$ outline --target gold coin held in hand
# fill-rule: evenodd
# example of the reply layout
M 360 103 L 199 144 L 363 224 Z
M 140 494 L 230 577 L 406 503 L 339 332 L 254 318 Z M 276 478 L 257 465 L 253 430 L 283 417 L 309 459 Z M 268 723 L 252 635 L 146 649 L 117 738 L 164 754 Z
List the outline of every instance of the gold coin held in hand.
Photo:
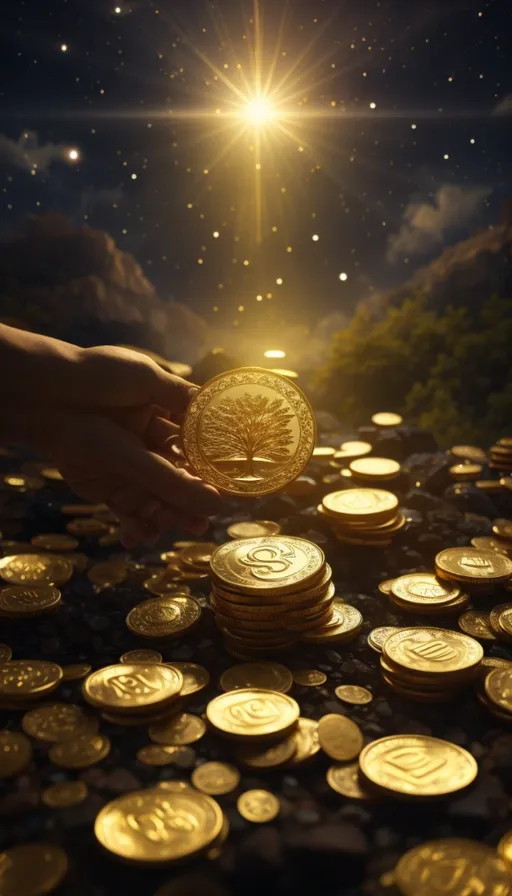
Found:
M 314 414 L 305 396 L 295 383 L 268 370 L 248 367 L 223 373 L 206 383 L 191 400 L 186 412 L 182 431 L 184 449 L 188 462 L 203 480 L 231 494 L 262 495 L 277 491 L 296 478 L 309 462 L 316 442 L 316 427 Z
M 235 767 L 227 763 L 214 761 L 201 764 L 192 772 L 191 778 L 193 786 L 203 792 L 213 796 L 218 795 L 223 795 L 232 791 L 238 786 L 240 779 L 240 773 Z
M 255 823 L 265 823 L 271 821 L 276 818 L 280 810 L 280 804 L 278 798 L 273 794 L 268 791 L 260 789 L 255 789 L 244 792 L 240 795 L 237 801 L 237 807 L 240 815 L 248 821 Z
M 0 853 L 0 888 L 1 896 L 46 896 L 59 886 L 66 876 L 68 868 L 68 859 L 66 854 L 58 845 L 42 842 L 14 846 Z

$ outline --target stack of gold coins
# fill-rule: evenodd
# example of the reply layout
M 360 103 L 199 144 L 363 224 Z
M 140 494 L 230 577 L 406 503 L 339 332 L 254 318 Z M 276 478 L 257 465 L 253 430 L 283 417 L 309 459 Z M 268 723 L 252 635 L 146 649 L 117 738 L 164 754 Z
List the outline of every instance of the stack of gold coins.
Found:
M 476 692 L 479 700 L 489 711 L 494 716 L 504 722 L 510 723 L 512 719 L 512 666 L 509 668 L 497 668 L 490 670 L 486 676 L 477 683 Z
M 394 480 L 401 475 L 401 465 L 396 461 L 388 458 L 378 457 L 362 457 L 352 461 L 349 465 L 354 485 L 360 485 L 369 484 L 377 486 L 382 483 Z
M 390 545 L 394 535 L 405 526 L 405 518 L 399 510 L 397 497 L 389 491 L 376 488 L 351 488 L 327 494 L 318 508 L 318 512 L 328 520 L 338 541 L 350 544 L 384 548 Z
M 469 595 L 462 592 L 460 588 L 454 585 L 443 584 L 433 573 L 409 573 L 392 580 L 388 596 L 394 604 L 404 611 L 419 614 L 434 614 L 438 615 L 461 611 L 468 605 Z
M 391 689 L 402 696 L 414 700 L 425 702 L 443 702 L 454 698 L 463 687 L 475 680 L 483 657 L 483 647 L 473 638 L 467 635 L 449 630 L 428 627 L 405 628 L 388 637 L 382 645 L 381 670 L 384 679 Z
M 312 643 L 333 643 L 337 640 L 346 640 L 358 633 L 363 619 L 355 608 L 346 606 L 339 599 L 335 600 L 330 567 L 326 564 L 324 554 L 318 546 L 304 539 L 288 536 L 270 536 L 236 540 L 220 546 L 211 558 L 211 605 L 226 648 L 231 655 L 244 659 L 256 658 L 292 647 L 300 640 Z
M 445 549 L 438 554 L 435 559 L 436 575 L 445 581 L 459 585 L 471 594 L 486 594 L 493 590 L 496 586 L 505 584 L 512 578 L 512 561 L 507 556 L 492 550 L 485 550 L 470 546 Z
M 489 615 L 489 626 L 496 639 L 506 642 L 512 642 L 512 603 L 502 603 L 493 607 Z
M 372 445 L 368 442 L 354 440 L 341 443 L 339 450 L 335 452 L 331 460 L 331 466 L 340 468 L 347 467 L 353 461 L 359 458 L 362 458 L 371 453 L 372 449 Z
M 183 688 L 184 680 L 182 672 L 176 667 L 169 664 L 157 663 L 121 663 L 99 669 L 88 676 L 82 686 L 82 693 L 87 703 L 99 709 L 106 720 L 116 723 L 154 723 L 179 707 L 178 699 Z
M 493 469 L 505 472 L 512 472 L 512 437 L 503 437 L 496 444 L 491 447 L 490 452 L 490 456 L 491 460 L 489 466 Z

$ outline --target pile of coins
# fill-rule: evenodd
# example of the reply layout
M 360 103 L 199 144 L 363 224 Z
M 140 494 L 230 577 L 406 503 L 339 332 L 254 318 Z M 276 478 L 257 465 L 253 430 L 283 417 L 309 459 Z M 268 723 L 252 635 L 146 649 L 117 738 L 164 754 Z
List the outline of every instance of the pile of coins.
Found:
M 217 545 L 209 542 L 179 542 L 174 545 L 174 549 L 161 554 L 160 559 L 165 564 L 165 568 L 156 572 L 143 582 L 145 589 L 158 596 L 164 596 L 175 593 L 188 593 L 188 585 L 200 582 L 207 577 L 209 570 L 210 558 Z
M 362 627 L 362 618 L 359 612 L 334 596 L 334 587 L 331 581 L 331 571 L 320 548 L 307 540 L 289 536 L 270 536 L 236 540 L 220 546 L 211 558 L 211 605 L 226 648 L 230 654 L 238 658 L 247 659 L 277 652 L 292 647 L 300 641 L 312 644 L 333 643 L 352 639 Z
M 476 680 L 483 657 L 483 647 L 473 638 L 462 633 L 438 628 L 415 627 L 402 629 L 386 638 L 383 643 L 380 664 L 384 680 L 392 690 L 404 697 L 421 702 L 443 702 L 454 699 L 462 688 Z
M 318 512 L 327 519 L 337 540 L 343 543 L 381 548 L 388 547 L 392 542 L 392 538 L 405 526 L 405 518 L 398 508 L 398 499 L 392 492 L 376 488 L 350 488 L 348 489 L 327 494 L 318 508 Z
M 459 587 L 445 585 L 434 575 L 430 573 L 409 573 L 390 581 L 389 589 L 387 593 L 391 601 L 403 611 L 418 614 L 427 614 L 443 615 L 462 610 L 468 605 L 469 595 L 463 593 Z
M 512 437 L 505 437 L 498 440 L 498 442 L 490 448 L 490 462 L 488 466 L 501 472 L 512 473 Z
M 512 578 L 512 561 L 507 556 L 492 550 L 486 550 L 470 546 L 450 548 L 441 551 L 435 558 L 436 575 L 444 581 L 454 584 L 463 586 L 464 590 L 473 595 L 486 595 L 499 585 L 504 585 Z

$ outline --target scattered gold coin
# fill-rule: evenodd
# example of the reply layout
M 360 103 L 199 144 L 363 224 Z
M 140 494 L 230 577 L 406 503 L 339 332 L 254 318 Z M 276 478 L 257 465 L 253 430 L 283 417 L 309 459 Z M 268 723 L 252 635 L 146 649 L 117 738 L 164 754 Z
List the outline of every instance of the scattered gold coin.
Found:
M 76 517 L 81 516 L 89 517 L 107 511 L 108 509 L 107 505 L 103 504 L 67 504 L 61 506 L 61 512 L 65 515 Z
M 32 747 L 30 741 L 21 733 L 4 730 L 0 732 L 0 779 L 9 778 L 18 774 L 24 770 L 30 762 L 32 757 Z M 0 864 L 0 885 L 2 881 L 1 872 L 1 861 Z
M 320 745 L 324 752 L 331 758 L 339 762 L 353 761 L 359 754 L 363 747 L 363 735 L 358 725 L 347 717 L 339 714 L 332 713 L 324 716 L 318 722 L 318 733 Z
M 293 733 L 282 740 L 275 744 L 267 745 L 269 746 L 254 744 L 242 744 L 238 746 L 236 753 L 237 760 L 245 766 L 251 769 L 269 769 L 282 767 L 293 757 L 296 747 Z
M 65 878 L 68 868 L 68 859 L 66 854 L 60 847 L 49 843 L 40 842 L 17 845 L 0 853 L 0 883 L 2 896 L 45 896 L 55 890 Z
M 73 573 L 73 564 L 67 559 L 41 554 L 28 554 L 11 555 L 0 559 L 0 577 L 9 583 L 27 586 L 49 584 L 63 584 L 68 581 Z
M 394 494 L 385 490 L 373 488 L 351 488 L 327 494 L 323 499 L 322 505 L 327 514 L 342 519 L 353 521 L 364 520 L 367 524 L 391 517 L 398 507 L 398 499 Z
M 379 790 L 394 796 L 416 798 L 442 797 L 456 792 L 470 785 L 477 778 L 478 766 L 472 755 L 458 745 L 437 738 L 419 735 L 392 735 L 372 742 L 363 749 L 359 758 L 359 765 L 364 778 Z
M 401 465 L 396 461 L 388 458 L 376 457 L 363 457 L 354 460 L 349 464 L 349 468 L 353 475 L 359 479 L 372 480 L 387 480 L 396 478 L 401 473 Z
M 355 799 L 366 800 L 371 799 L 372 795 L 365 789 L 360 777 L 359 764 L 356 762 L 348 764 L 331 766 L 328 770 L 326 778 L 329 785 L 333 790 L 346 797 Z
M 182 582 L 175 579 L 169 579 L 165 571 L 151 576 L 143 582 L 143 587 L 151 593 L 157 596 L 180 595 L 186 595 L 190 594 L 190 587 Z
M 92 670 L 91 664 L 85 663 L 78 663 L 72 664 L 62 667 L 63 675 L 63 680 L 77 680 L 85 678 Z
M 126 619 L 127 626 L 132 632 L 147 638 L 161 638 L 178 637 L 187 632 L 198 623 L 201 616 L 201 608 L 198 602 L 189 596 L 181 595 L 161 597 L 147 600 L 139 604 L 130 611 Z
M 40 490 L 44 485 L 44 481 L 39 477 L 20 473 L 16 474 L 10 474 L 3 477 L 5 484 L 13 488 L 21 490 Z
M 395 427 L 400 426 L 403 422 L 403 418 L 398 414 L 391 412 L 378 412 L 372 416 L 371 420 L 374 425 L 384 428 L 389 427 Z
M 498 519 L 494 521 L 493 528 L 493 533 L 498 536 L 498 537 L 508 541 L 512 541 L 512 521 L 504 519 Z
M 4 644 L 0 644 L 0 664 L 6 663 L 11 660 L 12 656 L 12 650 L 9 645 Z
M 240 815 L 248 821 L 255 823 L 265 823 L 271 821 L 276 818 L 280 810 L 280 804 L 278 798 L 273 794 L 268 791 L 260 789 L 255 789 L 244 792 L 238 797 L 237 806 Z
M 225 691 L 250 688 L 259 688 L 287 693 L 291 688 L 293 680 L 291 671 L 285 666 L 276 662 L 263 660 L 258 662 L 252 662 L 236 665 L 225 671 L 220 677 L 220 687 Z
M 289 762 L 289 766 L 298 766 L 308 762 L 311 759 L 320 751 L 320 744 L 318 736 L 318 722 L 310 719 L 300 717 L 296 726 L 291 735 L 293 737 L 295 747 L 294 752 Z
M 194 544 L 183 549 L 178 555 L 179 563 L 186 567 L 199 568 L 205 567 L 208 572 L 211 555 L 218 547 L 217 543 L 209 542 L 194 542 Z
M 458 459 L 480 464 L 485 464 L 487 459 L 485 452 L 480 447 L 465 445 L 455 445 L 450 450 L 451 454 Z
M 462 632 L 479 640 L 492 641 L 496 641 L 496 636 L 491 627 L 489 613 L 483 611 L 471 610 L 462 614 L 458 619 L 458 625 Z
M 459 894 L 479 893 L 483 895 L 510 896 L 512 889 L 509 869 L 493 848 L 480 842 L 463 839 L 448 838 L 424 843 L 406 852 L 399 861 L 394 872 L 396 883 L 403 896 L 444 896 L 449 893 Z
M 447 587 L 437 579 L 435 575 L 428 573 L 411 573 L 397 577 L 391 584 L 391 594 L 398 598 L 401 604 L 409 605 L 417 612 L 421 612 L 423 607 L 429 608 L 438 606 L 442 607 L 455 601 L 461 594 L 459 587 Z
M 491 671 L 485 678 L 485 692 L 490 701 L 500 710 L 506 713 L 512 714 L 512 665 L 508 668 L 497 668 Z
M 210 674 L 206 668 L 198 664 L 182 661 L 172 662 L 172 666 L 180 671 L 183 677 L 183 686 L 180 692 L 180 697 L 185 697 L 203 690 L 209 684 L 210 678 Z
M 199 717 L 185 712 L 177 714 L 162 722 L 150 726 L 149 731 L 149 736 L 155 743 L 169 745 L 187 745 L 198 741 L 204 734 L 206 730 L 206 726 L 203 720 Z
M 78 769 L 85 768 L 98 763 L 108 756 L 111 747 L 110 740 L 104 735 L 93 733 L 79 736 L 53 744 L 49 751 L 49 757 L 52 763 L 60 767 L 68 769 Z
M 48 533 L 34 536 L 31 540 L 31 544 L 40 549 L 52 551 L 75 551 L 79 544 L 77 539 L 71 535 L 56 533 Z
M 220 835 L 223 824 L 223 814 L 219 805 L 209 796 L 191 788 L 177 791 L 166 788 L 154 787 L 124 795 L 107 804 L 97 815 L 94 827 L 95 836 L 103 847 L 122 860 L 156 867 L 163 866 L 199 853 L 208 848 Z
M 314 687 L 323 685 L 327 680 L 326 674 L 318 670 L 310 669 L 304 669 L 300 670 L 293 671 L 293 680 L 295 684 L 308 687 Z
M 163 659 L 162 654 L 156 650 L 142 648 L 128 651 L 121 656 L 120 662 L 126 664 L 136 664 L 140 663 L 144 664 L 153 663 L 161 663 Z
M 472 547 L 458 547 L 444 550 L 437 555 L 435 560 L 437 572 L 444 577 L 465 583 L 488 584 L 498 584 L 507 581 L 512 575 L 512 561 L 505 556 L 494 551 L 487 551 Z
M 172 666 L 161 664 L 121 664 L 109 666 L 92 673 L 85 681 L 82 687 L 84 697 L 87 702 L 102 709 L 115 711 L 140 712 L 146 713 L 152 709 L 162 708 L 169 703 L 180 693 L 183 683 L 183 678 L 180 672 Z
M 340 685 L 335 690 L 336 696 L 341 700 L 347 703 L 357 705 L 364 705 L 370 703 L 373 699 L 372 693 L 367 689 L 363 687 L 354 685 Z
M 137 760 L 145 765 L 158 767 L 172 764 L 176 761 L 176 757 L 183 752 L 181 747 L 177 746 L 153 744 L 149 744 L 141 748 L 137 751 Z
M 378 590 L 382 593 L 388 595 L 391 591 L 392 586 L 395 580 L 393 579 L 387 579 L 381 582 L 380 582 L 378 586 Z
M 108 531 L 109 525 L 107 522 L 93 517 L 82 516 L 72 520 L 66 524 L 66 529 L 68 533 L 81 537 L 86 537 L 98 535 L 102 535 Z
M 382 653 L 383 645 L 387 638 L 399 631 L 399 628 L 392 626 L 383 626 L 372 630 L 368 636 L 368 643 L 370 647 L 378 653 Z
M 231 524 L 227 529 L 228 536 L 233 539 L 260 537 L 276 535 L 280 534 L 281 529 L 278 523 L 266 520 L 250 520 Z
M 240 772 L 233 766 L 223 762 L 205 762 L 192 771 L 191 780 L 194 787 L 203 792 L 212 795 L 223 795 L 232 791 L 238 786 L 240 779 Z
M 52 662 L 39 660 L 18 660 L 5 663 L 0 666 L 0 698 L 15 698 L 19 700 L 24 700 L 49 695 L 59 684 L 63 675 L 61 667 Z
M 287 695 L 272 690 L 256 689 L 243 689 L 225 693 L 217 697 L 208 704 L 206 712 L 208 721 L 216 731 L 232 739 L 265 740 L 289 733 L 295 726 L 299 716 L 299 707 L 295 700 Z
M 24 714 L 22 721 L 22 727 L 26 734 L 38 740 L 48 742 L 59 742 L 77 736 L 96 733 L 99 728 L 97 718 L 84 711 L 80 706 L 62 703 L 56 703 L 35 708 Z
M 45 789 L 41 795 L 42 802 L 50 808 L 67 808 L 78 804 L 84 800 L 88 794 L 88 789 L 86 784 L 82 781 L 63 781 L 55 784 Z
M 56 467 L 52 467 L 48 466 L 41 469 L 41 475 L 46 479 L 52 481 L 56 481 L 60 482 L 65 481 L 60 471 Z
M 50 585 L 32 587 L 20 586 L 8 586 L 0 590 L 0 614 L 12 618 L 18 618 L 38 616 L 56 609 L 61 601 L 61 592 L 56 588 Z

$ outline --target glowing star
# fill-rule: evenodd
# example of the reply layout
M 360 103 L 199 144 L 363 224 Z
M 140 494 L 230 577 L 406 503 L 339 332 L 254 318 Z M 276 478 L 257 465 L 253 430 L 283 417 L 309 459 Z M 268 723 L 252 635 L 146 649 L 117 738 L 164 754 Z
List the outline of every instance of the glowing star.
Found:
M 69 160 L 73 161 L 77 161 L 79 158 L 79 152 L 76 148 L 72 148 L 67 153 Z
M 67 44 L 63 43 L 60 48 L 62 52 L 66 52 L 68 49 L 68 48 Z
M 339 278 L 341 281 L 345 281 L 348 279 L 348 275 L 344 272 L 339 274 Z
M 264 357 L 268 358 L 277 359 L 282 359 L 284 358 L 286 354 L 284 351 L 280 350 L 268 350 L 264 352 Z
M 242 109 L 242 117 L 249 123 L 257 127 L 260 127 L 270 123 L 276 117 L 276 110 L 266 97 L 260 96 L 249 100 Z

